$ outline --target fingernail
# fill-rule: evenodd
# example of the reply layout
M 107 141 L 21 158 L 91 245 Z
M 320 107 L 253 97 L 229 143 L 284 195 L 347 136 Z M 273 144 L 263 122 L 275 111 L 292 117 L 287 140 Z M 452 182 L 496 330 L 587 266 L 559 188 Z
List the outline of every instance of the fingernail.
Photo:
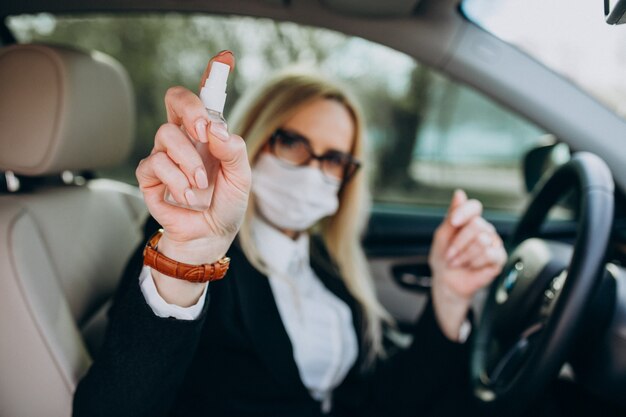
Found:
M 226 54 L 234 55 L 233 54 L 233 52 L 229 50 L 223 50 L 219 52 L 216 56 L 222 56 Z
M 452 216 L 451 220 L 451 224 L 456 227 L 460 225 L 462 220 L 462 213 L 456 213 Z
M 197 202 L 196 198 L 192 190 L 190 189 L 186 189 L 184 194 L 187 201 L 188 205 L 193 206 L 195 206 Z
M 208 142 L 207 132 L 206 134 L 207 121 L 206 121 L 202 119 L 196 122 L 195 126 L 196 132 L 198 139 L 199 140 L 204 143 Z
M 196 184 L 200 189 L 204 189 L 208 188 L 208 180 L 207 175 L 204 170 L 205 169 L 199 168 L 195 171 L 194 179 L 195 177 Z
M 453 268 L 455 268 L 459 266 L 460 262 L 461 261 L 457 258 L 450 262 L 450 266 Z
M 449 249 L 446 254 L 446 258 L 447 260 L 451 260 L 456 254 L 457 253 L 457 249 L 453 247 Z
M 212 134 L 222 141 L 226 142 L 229 138 L 229 134 L 224 125 L 220 123 L 211 123 L 209 128 Z

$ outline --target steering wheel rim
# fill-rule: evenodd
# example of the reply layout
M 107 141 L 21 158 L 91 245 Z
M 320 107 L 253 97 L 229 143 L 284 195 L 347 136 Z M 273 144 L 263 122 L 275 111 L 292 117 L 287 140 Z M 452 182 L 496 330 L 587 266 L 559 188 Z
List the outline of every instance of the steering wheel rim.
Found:
M 565 360 L 579 323 L 592 296 L 600 281 L 604 267 L 605 255 L 611 234 L 614 204 L 614 184 L 609 168 L 600 158 L 590 153 L 582 152 L 576 154 L 537 187 L 525 212 L 518 223 L 508 245 L 512 250 L 502 274 L 491 285 L 478 326 L 474 332 L 470 355 L 470 382 L 473 396 L 484 412 L 494 412 L 511 416 L 522 412 L 543 390 L 549 381 L 554 378 Z M 572 249 L 566 245 L 535 238 L 550 210 L 573 187 L 579 191 L 579 204 L 576 239 Z M 571 259 L 560 266 L 559 261 L 565 257 Z

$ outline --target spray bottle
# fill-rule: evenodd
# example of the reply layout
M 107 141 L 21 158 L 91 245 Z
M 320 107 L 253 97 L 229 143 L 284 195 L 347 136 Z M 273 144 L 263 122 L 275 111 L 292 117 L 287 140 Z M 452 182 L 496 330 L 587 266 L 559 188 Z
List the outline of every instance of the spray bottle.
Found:
M 217 123 L 222 124 L 227 130 L 227 123 L 222 114 L 226 98 L 226 90 L 227 80 L 230 70 L 230 66 L 220 62 L 213 62 L 211 66 L 210 72 L 200 92 L 200 98 L 208 113 L 209 123 Z M 203 161 L 207 173 L 209 186 L 205 189 L 201 189 L 194 187 L 191 189 L 198 204 L 194 205 L 182 204 L 176 201 L 167 188 L 165 192 L 165 201 L 176 206 L 187 208 L 200 211 L 206 210 L 210 206 L 215 186 L 215 180 L 220 166 L 219 161 L 210 154 L 207 143 L 198 142 L 195 145 Z

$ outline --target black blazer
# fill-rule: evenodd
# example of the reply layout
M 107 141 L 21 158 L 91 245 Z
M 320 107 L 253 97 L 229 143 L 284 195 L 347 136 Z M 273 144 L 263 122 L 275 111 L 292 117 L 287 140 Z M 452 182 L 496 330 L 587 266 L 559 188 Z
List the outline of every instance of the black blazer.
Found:
M 140 289 L 138 278 L 142 265 L 142 245 L 135 252 L 128 264 L 109 313 L 109 322 L 103 345 L 89 371 L 78 385 L 74 399 L 73 416 L 321 416 L 320 404 L 311 397 L 301 381 L 293 356 L 291 343 L 282 323 L 267 278 L 253 268 L 237 245 L 233 244 L 229 252 L 231 268 L 225 279 L 210 284 L 208 299 L 198 320 L 188 321 L 156 317 L 146 303 Z M 363 351 L 361 347 L 357 362 L 343 382 L 333 393 L 333 416 L 386 416 L 467 415 L 468 398 L 463 386 L 467 378 L 467 346 L 451 342 L 439 331 L 430 303 L 413 330 L 415 343 L 366 371 L 363 367 Z M 311 239 L 311 265 L 326 287 L 348 304 L 352 311 L 357 337 L 361 337 L 360 311 L 354 299 L 348 292 L 319 240 Z M 146 238 L 156 230 L 158 225 L 151 217 L 146 224 Z

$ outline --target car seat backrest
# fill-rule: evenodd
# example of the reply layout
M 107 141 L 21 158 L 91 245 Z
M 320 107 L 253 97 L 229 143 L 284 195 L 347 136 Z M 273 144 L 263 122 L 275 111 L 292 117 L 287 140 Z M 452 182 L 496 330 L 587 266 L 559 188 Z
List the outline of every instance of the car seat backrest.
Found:
M 69 416 L 76 383 L 89 367 L 102 338 L 106 320 L 106 309 L 129 256 L 141 239 L 146 210 L 137 188 L 115 181 L 97 178 L 80 185 L 48 181 L 22 191 L 0 192 L 0 416 Z M 0 50 L 0 170 L 31 178 L 57 177 L 65 170 L 84 171 L 118 164 L 126 159 L 132 146 L 135 114 L 132 88 L 128 76 L 119 63 L 106 55 L 43 45 L 16 45 Z

